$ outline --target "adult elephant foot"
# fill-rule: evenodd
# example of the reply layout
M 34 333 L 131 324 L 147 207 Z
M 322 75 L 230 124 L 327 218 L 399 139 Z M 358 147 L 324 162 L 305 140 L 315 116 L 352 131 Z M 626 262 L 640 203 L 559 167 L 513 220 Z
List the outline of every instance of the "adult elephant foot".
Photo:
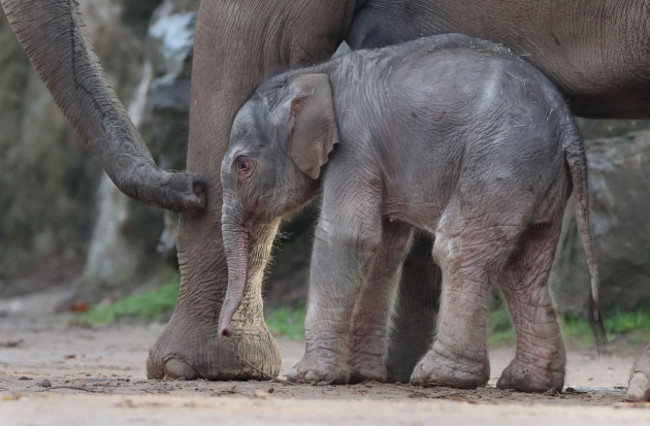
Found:
M 650 401 L 650 346 L 648 344 L 634 366 L 633 371 L 629 381 L 627 394 L 629 399 L 632 401 Z
M 537 367 L 531 362 L 520 362 L 516 357 L 503 372 L 500 377 L 497 383 L 497 387 L 501 389 L 508 389 L 530 393 L 543 393 L 550 390 L 559 392 L 563 389 L 565 370 L 563 360 L 558 360 L 551 365 L 544 368 Z
M 274 377 L 279 374 L 281 363 L 280 350 L 270 333 L 264 321 L 261 291 L 263 272 L 279 222 L 262 226 L 251 233 L 250 241 L 251 247 L 248 279 L 249 283 L 239 307 L 232 318 L 233 334 L 229 337 L 219 337 L 219 316 L 224 297 L 227 274 L 224 261 L 219 264 L 205 261 L 206 253 L 214 253 L 214 258 L 219 259 L 223 255 L 214 238 L 206 239 L 200 235 L 219 235 L 218 222 L 208 215 L 192 216 L 186 214 L 182 217 L 178 239 L 179 263 L 181 274 L 181 284 L 177 305 L 168 326 L 151 349 L 147 361 L 147 376 L 151 379 L 195 379 L 224 380 L 267 379 L 269 375 Z
M 235 328 L 233 336 L 219 340 L 216 323 L 203 324 L 171 319 L 169 325 L 151 349 L 147 361 L 147 378 L 152 379 L 173 379 L 192 380 L 201 378 L 210 380 L 255 379 L 266 379 L 270 376 L 274 377 L 279 374 L 281 363 L 281 354 L 278 346 L 264 323 L 254 329 Z
M 490 368 L 487 353 L 473 358 L 467 358 L 456 353 L 450 348 L 436 340 L 432 349 L 428 351 L 424 357 L 416 366 L 410 380 L 411 384 L 419 386 L 444 386 L 462 389 L 474 389 L 486 385 L 489 379 Z

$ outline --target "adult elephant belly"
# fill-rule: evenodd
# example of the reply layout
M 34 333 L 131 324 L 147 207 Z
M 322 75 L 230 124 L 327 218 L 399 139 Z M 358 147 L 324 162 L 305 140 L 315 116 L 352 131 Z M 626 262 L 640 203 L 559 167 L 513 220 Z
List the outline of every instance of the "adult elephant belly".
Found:
M 522 56 L 539 66 L 567 96 L 572 110 L 577 115 L 594 118 L 650 118 L 650 0 L 629 1 L 599 0 L 580 2 L 544 0 L 532 3 L 526 0 L 472 0 L 464 1 L 442 0 L 425 2 L 409 0 L 377 0 L 366 2 L 357 12 L 347 39 L 353 49 L 385 46 L 433 34 L 457 32 L 499 42 L 521 51 Z

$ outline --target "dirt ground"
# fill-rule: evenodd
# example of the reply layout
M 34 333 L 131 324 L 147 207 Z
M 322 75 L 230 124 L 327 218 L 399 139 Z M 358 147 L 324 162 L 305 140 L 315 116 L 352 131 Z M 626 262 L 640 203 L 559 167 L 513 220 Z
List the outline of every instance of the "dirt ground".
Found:
M 144 366 L 148 348 L 163 329 L 162 323 L 143 326 L 118 325 L 91 328 L 69 325 L 70 316 L 51 314 L 56 292 L 0 300 L 0 425 L 106 425 L 125 424 L 148 425 L 189 425 L 211 423 L 223 425 L 284 425 L 289 424 L 312 425 L 328 424 L 421 425 L 442 422 L 473 425 L 507 425 L 511 424 L 546 425 L 554 421 L 575 425 L 650 424 L 650 404 L 633 404 L 625 401 L 625 385 L 634 357 L 632 351 L 609 350 L 599 356 L 592 350 L 569 351 L 566 386 L 563 394 L 533 395 L 498 390 L 493 387 L 499 374 L 513 356 L 513 348 L 491 349 L 492 378 L 487 388 L 470 391 L 441 388 L 423 388 L 400 384 L 364 383 L 352 386 L 297 386 L 271 381 L 242 382 L 174 381 L 146 381 Z M 283 356 L 282 376 L 302 356 L 303 344 L 280 339 Z

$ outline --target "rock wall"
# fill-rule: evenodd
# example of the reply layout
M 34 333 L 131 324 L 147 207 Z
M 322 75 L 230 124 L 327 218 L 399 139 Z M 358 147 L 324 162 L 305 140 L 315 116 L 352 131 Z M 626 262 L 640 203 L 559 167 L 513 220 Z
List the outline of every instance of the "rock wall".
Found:
M 108 294 L 120 294 L 147 283 L 158 284 L 168 275 L 170 266 L 175 265 L 176 230 L 177 216 L 171 213 L 145 206 L 126 197 L 103 175 L 99 191 L 100 214 L 95 225 L 83 273 L 76 282 L 70 295 L 60 307 L 64 307 L 79 300 L 93 301 Z M 165 0 L 154 12 L 146 31 L 144 43 L 144 62 L 141 66 L 141 78 L 129 104 L 129 113 L 134 123 L 145 139 L 157 162 L 163 167 L 171 169 L 185 169 L 188 131 L 190 78 L 194 31 L 198 1 L 182 0 Z
M 0 129 L 0 247 L 0 280 L 6 280 L 20 274 L 28 267 L 55 253 L 58 258 L 69 259 L 82 255 L 89 230 L 92 226 L 92 216 L 83 213 L 93 209 L 92 199 L 97 177 L 91 165 L 83 160 L 85 153 L 80 149 L 81 145 L 26 58 L 0 9 Z
M 87 153 L 25 56 L 0 9 L 0 129 L 0 251 L 0 292 L 9 286 L 10 279 L 30 273 L 46 264 L 52 264 L 59 268 L 78 268 L 88 248 L 89 239 L 97 214 L 96 191 L 100 176 L 97 165 Z M 153 9 L 160 1 L 144 0 L 138 3 L 137 14 L 133 10 L 133 3 L 126 0 L 80 0 L 80 6 L 97 53 L 105 68 L 110 82 L 122 100 L 129 99 L 140 78 L 144 53 L 143 37 L 136 35 L 143 23 L 146 28 Z

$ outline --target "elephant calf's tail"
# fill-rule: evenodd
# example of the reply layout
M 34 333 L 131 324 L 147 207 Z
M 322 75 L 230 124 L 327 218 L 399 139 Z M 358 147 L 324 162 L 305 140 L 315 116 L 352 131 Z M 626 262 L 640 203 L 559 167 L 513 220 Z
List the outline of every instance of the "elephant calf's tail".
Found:
M 598 291 L 599 275 L 589 217 L 589 198 L 587 172 L 587 162 L 584 144 L 583 140 L 572 117 L 570 117 L 571 123 L 563 129 L 562 146 L 569 169 L 574 190 L 577 228 L 584 250 L 590 277 L 589 302 L 589 309 L 588 313 L 590 326 L 599 347 L 607 343 L 605 328 L 599 309 L 598 298 Z

